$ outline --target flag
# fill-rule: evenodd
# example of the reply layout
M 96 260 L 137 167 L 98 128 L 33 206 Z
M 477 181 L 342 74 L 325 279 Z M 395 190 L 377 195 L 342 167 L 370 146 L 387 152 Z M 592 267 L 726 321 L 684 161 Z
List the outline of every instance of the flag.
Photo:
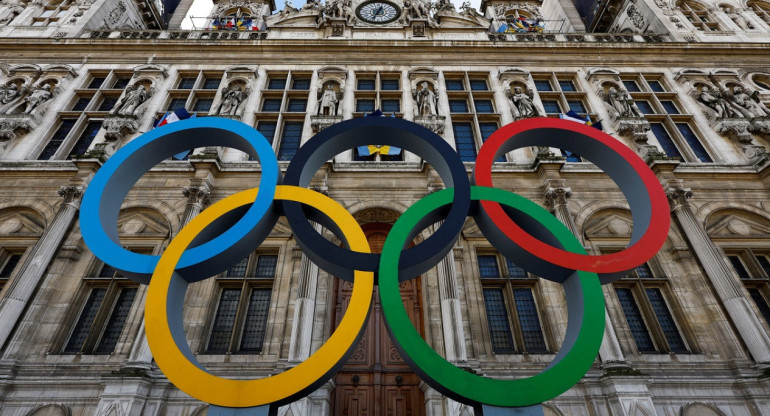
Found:
M 219 30 L 221 27 L 221 23 L 218 18 L 212 22 L 212 26 L 211 29 L 215 30 Z
M 566 113 L 559 114 L 559 118 L 576 122 L 597 128 L 598 130 L 603 131 L 603 127 L 602 126 L 601 121 L 592 122 L 589 115 L 585 119 L 573 110 L 570 110 Z
M 502 25 L 498 28 L 497 33 L 503 33 L 507 32 L 509 28 L 508 25 L 504 24 L 500 24 Z
M 359 156 L 370 156 L 374 155 L 378 153 L 381 155 L 397 155 L 401 153 L 401 148 L 393 146 L 385 145 L 368 145 L 366 146 L 358 146 L 358 150 Z
M 232 20 L 228 19 L 227 18 L 227 22 L 225 26 L 228 29 L 233 29 L 234 25 Z
M 195 113 L 191 115 L 183 108 L 179 109 L 176 109 L 170 112 L 166 112 L 162 118 L 155 123 L 154 127 L 160 127 L 164 125 L 169 124 L 174 122 L 196 117 L 197 115 Z M 190 154 L 191 150 L 186 150 L 172 156 L 172 159 L 177 160 L 182 160 Z
M 248 18 L 242 22 L 242 24 L 246 31 L 247 30 L 257 30 L 253 25 L 253 20 L 250 18 Z

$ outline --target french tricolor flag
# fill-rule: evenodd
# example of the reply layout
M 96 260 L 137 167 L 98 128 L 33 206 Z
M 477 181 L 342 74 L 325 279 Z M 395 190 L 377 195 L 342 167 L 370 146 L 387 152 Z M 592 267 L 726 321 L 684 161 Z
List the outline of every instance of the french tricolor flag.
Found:
M 191 118 L 195 118 L 198 114 L 189 114 L 186 109 L 180 108 L 166 113 L 154 126 L 155 128 L 178 121 L 179 121 Z M 191 153 L 192 149 L 178 153 L 172 156 L 173 159 L 178 160 L 182 160 L 186 157 Z

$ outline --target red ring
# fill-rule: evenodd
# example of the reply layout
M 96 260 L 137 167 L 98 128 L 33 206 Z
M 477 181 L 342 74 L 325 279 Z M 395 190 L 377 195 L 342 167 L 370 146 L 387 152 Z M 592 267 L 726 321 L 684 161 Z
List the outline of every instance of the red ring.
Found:
M 667 238 L 670 224 L 670 212 L 667 197 L 655 175 L 638 155 L 622 143 L 609 135 L 589 126 L 572 121 L 549 118 L 534 118 L 519 121 L 502 127 L 492 134 L 480 149 L 473 174 L 475 184 L 482 186 L 492 186 L 491 168 L 499 150 L 502 153 L 533 144 L 510 143 L 520 134 L 530 130 L 543 128 L 567 130 L 593 140 L 599 144 L 593 148 L 606 152 L 606 148 L 618 154 L 634 171 L 646 188 L 651 215 L 649 224 L 634 224 L 635 227 L 644 226 L 646 231 L 638 240 L 622 251 L 604 255 L 591 255 L 579 254 L 556 248 L 533 237 L 517 225 L 503 210 L 500 204 L 492 201 L 481 201 L 481 207 L 512 242 L 538 258 L 566 269 L 593 272 L 603 275 L 603 284 L 623 277 L 617 273 L 632 270 L 655 255 Z M 570 143 L 554 143 L 554 139 L 544 139 L 539 145 L 553 146 L 570 150 Z M 591 161 L 598 165 L 603 161 L 599 158 Z M 500 148 L 508 143 L 504 150 Z M 590 159 L 592 155 L 584 154 Z

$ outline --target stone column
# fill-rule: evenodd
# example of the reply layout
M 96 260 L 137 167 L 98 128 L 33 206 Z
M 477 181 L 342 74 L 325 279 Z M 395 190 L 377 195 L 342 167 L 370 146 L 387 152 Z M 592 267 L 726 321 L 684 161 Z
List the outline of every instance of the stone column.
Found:
M 300 262 L 300 272 L 297 291 L 297 300 L 295 306 L 289 348 L 289 362 L 298 363 L 303 361 L 310 356 L 315 312 L 317 287 L 319 276 L 319 269 L 303 252 Z M 320 225 L 315 224 L 314 228 L 320 232 Z
M 567 201 L 572 195 L 572 188 L 566 187 L 563 180 L 551 180 L 547 186 L 545 192 L 545 205 L 571 231 L 582 244 L 584 243 L 579 232 L 567 205 Z M 605 307 L 605 327 L 603 340 L 599 352 L 600 358 L 604 367 L 610 367 L 614 366 L 627 367 L 625 364 L 625 358 L 620 346 L 611 320 Z
M 770 366 L 770 338 L 744 296 L 744 292 L 739 282 L 733 277 L 732 270 L 723 252 L 712 242 L 703 226 L 697 219 L 688 201 L 693 195 L 691 189 L 682 187 L 682 181 L 673 179 L 667 181 L 667 192 L 673 215 L 685 234 L 691 246 L 694 253 L 714 287 L 727 312 L 755 361 L 765 367 Z
M 203 210 L 203 209 L 210 201 L 210 192 L 208 184 L 203 183 L 198 185 L 193 185 L 183 188 L 182 193 L 187 199 L 187 203 L 184 210 L 180 224 L 180 229 L 184 227 L 190 221 Z M 142 320 L 141 326 L 134 341 L 130 356 L 124 367 L 147 369 L 151 368 L 152 356 L 146 337 L 144 320 Z
M 454 250 L 451 250 L 447 255 L 438 265 L 437 269 L 439 294 L 444 343 L 445 351 L 447 360 L 454 363 L 463 363 L 467 362 L 467 352 L 465 342 L 465 336 L 462 322 L 461 303 L 458 294 L 458 283 L 455 262 Z
M 38 241 L 33 247 L 31 252 L 19 269 L 5 296 L 0 302 L 0 348 L 8 341 L 13 329 L 23 313 L 35 290 L 40 283 L 46 270 L 71 227 L 79 209 L 80 201 L 84 191 L 82 187 L 76 186 L 62 186 L 57 193 L 64 199 L 55 216 Z

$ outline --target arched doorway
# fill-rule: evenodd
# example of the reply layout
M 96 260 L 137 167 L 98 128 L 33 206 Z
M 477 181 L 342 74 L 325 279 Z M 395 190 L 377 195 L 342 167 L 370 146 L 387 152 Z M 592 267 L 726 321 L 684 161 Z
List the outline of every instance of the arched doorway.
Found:
M 394 346 L 388 334 L 381 312 L 377 287 L 375 293 L 368 323 L 361 341 L 345 365 L 335 378 L 336 387 L 332 395 L 331 411 L 333 415 L 342 416 L 421 416 L 425 414 L 424 395 L 419 386 L 420 378 L 411 371 Z M 423 334 L 422 303 L 420 277 L 401 283 L 401 294 L 406 308 L 414 325 Z M 333 314 L 334 328 L 338 324 L 345 311 L 350 298 L 352 284 L 335 278 L 335 306 Z M 380 253 L 391 224 L 375 222 L 362 225 L 373 252 Z

